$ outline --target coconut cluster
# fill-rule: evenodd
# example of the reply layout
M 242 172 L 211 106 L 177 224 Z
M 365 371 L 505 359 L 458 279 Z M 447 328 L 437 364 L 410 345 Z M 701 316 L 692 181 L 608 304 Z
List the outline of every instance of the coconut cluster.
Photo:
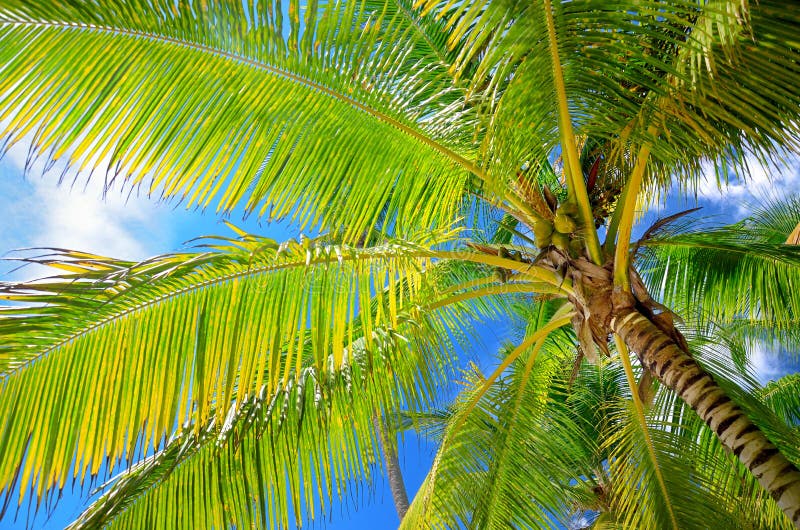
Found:
M 578 211 L 576 202 L 567 200 L 558 205 L 552 220 L 542 219 L 535 222 L 533 227 L 536 245 L 542 249 L 552 245 L 557 248 L 577 255 L 582 251 L 582 241 L 575 236 L 579 226 L 577 217 Z

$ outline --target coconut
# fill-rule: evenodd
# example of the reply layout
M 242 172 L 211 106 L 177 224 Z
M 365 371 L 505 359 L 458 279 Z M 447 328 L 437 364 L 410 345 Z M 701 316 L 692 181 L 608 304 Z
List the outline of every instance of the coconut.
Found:
M 557 210 L 557 214 L 563 214 L 569 216 L 574 215 L 578 213 L 578 208 L 576 203 L 571 201 L 566 201 L 559 205 Z
M 554 232 L 552 236 L 552 243 L 558 248 L 564 250 L 568 250 L 570 243 L 570 239 L 569 235 L 564 233 L 558 232 Z
M 554 219 L 554 226 L 556 231 L 563 234 L 567 234 L 571 233 L 576 230 L 577 226 L 575 220 L 571 217 L 561 213 L 557 213 Z

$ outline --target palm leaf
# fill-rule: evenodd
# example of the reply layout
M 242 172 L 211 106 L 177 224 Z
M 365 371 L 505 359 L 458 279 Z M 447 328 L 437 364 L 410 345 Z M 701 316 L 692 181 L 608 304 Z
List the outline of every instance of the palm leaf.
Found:
M 164 256 L 120 270 L 118 262 L 85 265 L 91 273 L 71 272 L 44 283 L 11 284 L 3 287 L 4 297 L 19 303 L 3 326 L 5 365 L 14 368 L 3 376 L 0 406 L 4 417 L 11 418 L 0 431 L 0 483 L 4 489 L 18 487 L 21 500 L 33 483 L 40 499 L 44 492 L 67 481 L 69 471 L 82 482 L 87 472 L 95 476 L 104 460 L 134 459 L 139 444 L 156 450 L 176 426 L 190 422 L 198 432 L 213 418 L 223 423 L 230 403 L 237 409 L 265 385 L 267 396 L 301 373 L 306 364 L 301 354 L 307 341 L 315 356 L 311 364 L 321 373 L 340 368 L 343 360 L 342 348 L 359 336 L 369 336 L 380 326 L 395 326 L 419 313 L 416 303 L 426 290 L 423 272 L 429 251 L 397 242 L 362 250 L 319 242 L 280 244 L 254 237 L 237 242 L 212 241 L 212 247 L 191 253 Z M 21 310 L 30 326 L 15 325 Z M 83 381 L 81 385 L 62 385 L 62 381 Z M 443 313 L 443 318 L 459 318 L 455 313 Z
M 466 387 L 442 423 L 431 430 L 441 435 L 441 444 L 433 466 L 402 523 L 404 528 L 448 528 L 491 527 L 500 523 L 523 527 L 550 527 L 567 518 L 570 490 L 567 486 L 581 462 L 582 434 L 570 419 L 552 410 L 548 394 L 555 374 L 560 371 L 562 352 L 557 339 L 549 338 L 546 342 L 553 355 L 537 352 L 543 346 L 537 342 L 527 359 L 522 357 L 513 363 L 500 379 L 494 379 L 498 371 L 488 378 L 479 373 L 466 373 Z M 517 354 L 527 341 L 506 356 Z M 538 491 L 534 500 L 530 495 L 531 489 Z M 539 425 L 540 429 L 530 429 L 530 425 Z
M 692 528 L 719 524 L 721 528 L 739 527 L 740 517 L 734 497 L 718 490 L 718 484 L 704 473 L 705 468 L 697 469 L 695 454 L 704 452 L 707 448 L 691 440 L 682 439 L 683 431 L 672 431 L 676 427 L 666 418 L 655 416 L 650 411 L 647 423 L 648 433 L 646 438 L 639 421 L 632 421 L 636 414 L 623 405 L 615 418 L 619 428 L 604 441 L 604 446 L 609 452 L 609 479 L 611 486 L 606 493 L 613 517 L 622 528 L 659 527 L 671 526 L 673 518 L 680 527 Z M 719 462 L 706 455 L 703 465 L 714 469 L 731 464 L 726 455 L 714 453 Z M 656 457 L 654 464 L 646 447 L 652 447 Z M 669 497 L 670 509 L 664 503 L 664 491 Z M 663 480 L 657 478 L 659 472 Z
M 499 101 L 491 107 L 490 133 L 484 148 L 496 174 L 506 174 L 527 160 L 536 160 L 559 152 L 560 134 L 552 53 L 541 53 L 548 43 L 547 20 L 551 13 L 569 108 L 577 135 L 610 143 L 618 157 L 643 144 L 652 149 L 648 180 L 667 189 L 677 175 L 682 183 L 698 182 L 705 160 L 728 160 L 746 174 L 745 153 L 752 150 L 764 157 L 776 156 L 781 149 L 796 150 L 798 134 L 796 112 L 799 101 L 794 87 L 799 80 L 797 39 L 798 13 L 781 2 L 747 2 L 728 0 L 699 3 L 692 1 L 626 1 L 584 0 L 576 2 L 535 2 L 474 0 L 457 4 L 440 0 L 420 0 L 419 4 L 448 20 L 451 46 L 460 48 L 460 61 L 480 61 L 476 74 L 471 77 L 474 88 L 501 93 Z M 769 95 L 765 95 L 763 79 L 771 79 Z
M 770 320 L 773 332 L 778 333 L 794 327 L 800 307 L 797 291 L 793 286 L 800 267 L 800 247 L 784 244 L 785 239 L 794 227 L 768 223 L 768 217 L 754 215 L 737 224 L 720 227 L 688 223 L 660 233 L 642 242 L 641 269 L 651 292 L 669 306 L 679 311 L 690 307 L 701 308 L 705 318 L 723 326 L 746 318 L 756 323 Z M 792 199 L 774 208 L 783 208 L 785 218 L 800 216 L 797 199 Z
M 739 528 L 793 528 L 792 524 L 772 499 L 734 456 L 725 451 L 716 436 L 685 403 L 666 393 L 660 393 L 652 410 L 653 424 L 660 425 L 660 438 L 672 446 L 662 445 L 668 459 L 677 454 L 692 467 L 682 473 L 690 478 L 693 485 L 704 498 L 690 502 L 703 503 L 709 500 L 718 506 L 713 512 L 723 517 L 716 523 Z M 749 416 L 754 419 L 787 454 L 796 459 L 797 438 L 787 428 L 783 420 L 778 418 L 762 403 L 768 403 L 764 390 L 759 389 L 751 375 L 738 371 L 723 349 L 706 341 L 701 350 L 695 350 L 704 366 L 748 412 Z M 686 495 L 686 486 L 682 486 L 675 494 Z M 672 473 L 669 480 L 674 481 L 675 477 Z
M 609 472 L 609 487 L 606 493 L 611 517 L 623 527 L 656 526 L 669 519 L 662 498 L 665 487 L 679 527 L 716 526 L 723 528 L 793 528 L 792 523 L 735 456 L 725 450 L 717 437 L 689 406 L 663 387 L 659 386 L 655 401 L 646 413 L 647 436 L 627 401 L 609 405 L 612 427 L 601 434 L 602 449 L 608 454 Z M 760 427 L 793 458 L 797 458 L 796 440 L 783 422 L 761 403 L 762 395 L 751 375 L 741 371 L 731 359 L 726 345 L 715 343 L 714 338 L 701 333 L 699 342 L 688 332 L 692 351 L 703 365 Z M 654 464 L 660 469 L 662 479 L 658 481 Z M 652 449 L 655 459 L 645 450 L 649 445 Z
M 232 408 L 223 424 L 212 421 L 197 434 L 191 427 L 179 431 L 162 450 L 122 473 L 100 497 L 73 523 L 72 528 L 165 528 L 247 526 L 266 528 L 284 528 L 292 521 L 299 527 L 306 516 L 313 519 L 323 513 L 335 497 L 340 500 L 361 482 L 371 479 L 378 454 L 377 433 L 373 432 L 371 419 L 376 409 L 396 410 L 416 389 L 385 386 L 394 374 L 411 372 L 423 377 L 418 370 L 422 357 L 435 358 L 436 345 L 407 339 L 388 330 L 380 330 L 373 338 L 377 362 L 371 362 L 363 339 L 357 340 L 345 353 L 346 359 L 339 370 L 325 375 L 310 365 L 270 395 L 265 392 L 254 396 L 235 412 Z M 313 364 L 313 352 L 307 351 L 306 359 Z M 209 504 L 205 499 L 218 499 L 220 504 Z
M 474 126 L 457 104 L 462 98 L 436 48 L 435 28 L 396 2 L 310 4 L 300 20 L 299 4 L 257 4 L 247 9 L 241 2 L 221 0 L 193 7 L 184 2 L 101 2 L 89 10 L 67 3 L 5 2 L 0 10 L 0 62 L 4 81 L 0 85 L 0 118 L 10 143 L 30 137 L 39 156 L 63 161 L 78 170 L 106 165 L 106 182 L 125 180 L 154 194 L 227 213 L 240 205 L 245 212 L 338 230 L 344 226 L 347 237 L 355 239 L 374 224 L 380 209 L 386 205 L 395 231 L 452 220 L 470 170 L 479 171 L 468 159 Z

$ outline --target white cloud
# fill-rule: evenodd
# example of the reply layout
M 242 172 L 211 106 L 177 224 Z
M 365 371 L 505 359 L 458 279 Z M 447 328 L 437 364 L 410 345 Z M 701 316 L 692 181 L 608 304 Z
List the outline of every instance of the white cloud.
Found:
M 769 345 L 759 341 L 752 344 L 749 348 L 749 359 L 754 372 L 757 376 L 759 381 L 762 385 L 766 384 L 769 380 L 776 380 L 789 373 L 794 372 L 786 364 L 786 359 L 782 357 L 776 348 L 770 348 Z
M 157 211 L 145 199 L 133 197 L 129 200 L 117 190 L 109 193 L 103 199 L 102 184 L 92 181 L 86 189 L 76 187 L 58 186 L 54 179 L 38 179 L 34 185 L 37 200 L 43 205 L 42 225 L 33 238 L 34 245 L 57 246 L 88 251 L 99 254 L 130 259 L 142 259 L 154 253 L 160 247 L 161 239 L 158 235 Z
M 748 203 L 758 203 L 764 198 L 775 198 L 777 193 L 781 196 L 796 189 L 800 186 L 800 155 L 786 159 L 786 164 L 765 166 L 753 157 L 747 157 L 746 160 L 750 175 L 746 179 L 734 177 L 729 184 L 720 189 L 717 185 L 716 177 L 713 166 L 707 166 L 704 175 L 704 180 L 698 188 L 698 195 L 701 200 L 706 200 L 717 203 L 733 203 L 742 213 L 749 210 Z
M 27 178 L 22 176 L 27 156 L 27 146 L 17 145 L 7 152 L 5 168 L 7 173 L 5 187 L 13 187 L 13 198 L 6 196 L 5 201 L 16 206 L 9 214 L 17 217 L 4 221 L 17 232 L 13 239 L 15 246 L 48 246 L 80 250 L 123 259 L 142 259 L 166 250 L 173 237 L 164 220 L 164 208 L 141 194 L 128 194 L 128 190 L 115 185 L 104 197 L 102 174 L 97 174 L 87 183 L 84 175 L 73 184 L 74 173 L 66 175 L 62 184 L 57 184 L 61 170 L 56 167 L 41 176 L 44 168 L 40 162 L 28 171 Z M 11 249 L 5 247 L 0 253 Z

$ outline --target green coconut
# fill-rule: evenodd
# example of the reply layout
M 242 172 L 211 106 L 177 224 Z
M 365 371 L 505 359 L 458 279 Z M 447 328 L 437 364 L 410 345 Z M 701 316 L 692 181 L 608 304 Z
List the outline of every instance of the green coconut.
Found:
M 552 243 L 558 248 L 564 250 L 568 250 L 570 243 L 570 238 L 568 234 L 559 232 L 554 232 L 552 236 Z
M 556 213 L 565 215 L 572 216 L 578 213 L 578 208 L 576 203 L 571 201 L 566 201 L 559 205 Z
M 575 220 L 571 217 L 561 213 L 557 213 L 554 219 L 554 227 L 556 231 L 563 234 L 567 234 L 571 233 L 575 231 L 577 227 Z
M 580 239 L 572 239 L 569 244 L 570 254 L 576 257 L 582 255 L 584 248 L 584 242 Z

